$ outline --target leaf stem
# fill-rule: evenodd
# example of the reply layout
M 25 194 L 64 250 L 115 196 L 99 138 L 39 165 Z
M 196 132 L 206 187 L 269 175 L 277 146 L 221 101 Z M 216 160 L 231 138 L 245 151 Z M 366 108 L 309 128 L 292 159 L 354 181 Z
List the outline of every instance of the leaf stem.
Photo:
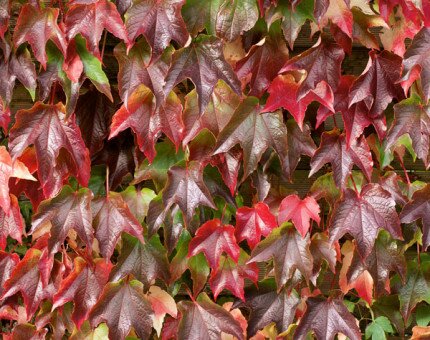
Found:
M 102 48 L 100 56 L 101 62 L 103 65 L 103 59 L 105 48 L 107 37 L 107 32 L 105 29 L 103 37 Z
M 354 189 L 357 194 L 359 194 L 359 191 L 358 190 L 354 179 L 352 173 L 350 175 L 350 179 L 351 179 Z
M 105 185 L 106 197 L 108 196 L 109 192 L 109 166 L 106 166 L 106 176 Z
M 406 169 L 402 158 L 398 154 L 399 162 L 402 168 L 407 182 L 408 188 L 410 188 L 411 184 L 410 179 L 409 177 Z
M 333 115 L 333 121 L 334 125 L 336 128 L 337 130 L 338 128 L 336 117 L 336 113 L 334 114 Z

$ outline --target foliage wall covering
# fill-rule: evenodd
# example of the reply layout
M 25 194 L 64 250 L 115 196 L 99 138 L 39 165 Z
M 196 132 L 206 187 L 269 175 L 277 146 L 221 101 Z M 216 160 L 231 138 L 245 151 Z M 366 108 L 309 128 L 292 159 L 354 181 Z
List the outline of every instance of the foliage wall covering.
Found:
M 430 255 L 430 184 L 417 180 L 407 166 L 430 167 L 430 4 L 429 0 L 82 0 L 41 2 L 0 0 L 0 302 L 1 332 L 4 339 L 115 339 L 133 338 L 225 339 L 304 338 L 333 339 L 341 333 L 350 339 L 400 337 L 427 340 L 430 336 Z M 345 66 L 357 50 L 368 51 L 368 62 L 360 74 L 351 74 Z M 310 177 L 313 184 L 305 196 L 293 191 L 300 171 Z M 18 109 L 17 95 L 25 88 L 30 106 Z M 299 35 L 309 36 L 309 48 L 295 47 Z

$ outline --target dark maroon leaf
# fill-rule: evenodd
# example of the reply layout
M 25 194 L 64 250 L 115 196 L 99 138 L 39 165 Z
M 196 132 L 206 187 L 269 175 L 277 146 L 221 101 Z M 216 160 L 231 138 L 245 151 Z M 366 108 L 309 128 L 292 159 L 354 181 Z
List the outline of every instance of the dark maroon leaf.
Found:
M 132 42 L 142 33 L 152 48 L 152 59 L 156 60 L 162 53 L 165 48 L 169 45 L 171 40 L 175 40 L 181 46 L 185 45 L 189 37 L 185 23 L 181 15 L 181 10 L 184 0 L 138 0 L 133 2 L 132 6 L 128 9 L 125 15 L 125 22 L 129 36 Z
M 195 86 L 198 95 L 199 111 L 203 112 L 209 102 L 211 95 L 216 84 L 220 79 L 225 81 L 238 95 L 241 95 L 241 88 L 239 80 L 229 64 L 225 60 L 222 50 L 222 42 L 214 37 L 203 35 L 199 35 L 191 44 L 190 46 L 177 50 L 173 55 L 172 65 L 168 73 L 164 90 L 165 95 L 171 92 L 174 86 L 188 78 L 192 80 Z
M 395 202 L 388 191 L 384 190 L 381 186 L 377 184 L 369 183 L 363 187 L 360 193 L 354 191 L 349 188 L 345 189 L 343 199 L 336 204 L 330 223 L 330 241 L 333 242 L 338 240 L 347 233 L 353 236 L 357 242 L 358 251 L 362 259 L 366 259 L 371 252 L 380 229 L 386 229 L 395 239 L 403 239 L 399 219 L 395 207 Z
M 294 334 L 295 339 L 305 339 L 308 332 L 312 330 L 318 338 L 330 340 L 335 338 L 337 333 L 341 333 L 347 336 L 352 340 L 361 340 L 361 335 L 360 330 L 356 324 L 356 320 L 352 314 L 350 314 L 348 310 L 341 300 L 329 298 L 329 299 L 309 297 L 306 304 L 307 306 L 306 311 L 300 322 Z

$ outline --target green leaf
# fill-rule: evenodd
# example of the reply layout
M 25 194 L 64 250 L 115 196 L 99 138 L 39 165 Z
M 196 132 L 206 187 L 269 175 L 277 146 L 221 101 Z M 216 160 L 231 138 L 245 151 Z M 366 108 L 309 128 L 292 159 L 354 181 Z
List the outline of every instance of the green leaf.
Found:
M 429 325 L 430 321 L 430 305 L 426 304 L 421 304 L 423 305 L 418 306 L 416 310 L 416 321 L 418 325 L 424 327 Z
M 102 69 L 102 65 L 99 59 L 89 52 L 86 47 L 86 43 L 84 39 L 80 36 L 76 36 L 75 39 L 77 52 L 82 61 L 85 74 L 91 81 L 99 91 L 103 93 L 113 102 L 113 98 L 111 93 L 109 81 L 105 73 Z
M 372 338 L 372 340 L 379 340 L 386 339 L 386 334 L 384 333 L 391 333 L 395 332 L 388 318 L 384 317 L 385 316 L 381 316 L 377 318 L 374 321 L 366 327 L 365 335 L 366 339 Z

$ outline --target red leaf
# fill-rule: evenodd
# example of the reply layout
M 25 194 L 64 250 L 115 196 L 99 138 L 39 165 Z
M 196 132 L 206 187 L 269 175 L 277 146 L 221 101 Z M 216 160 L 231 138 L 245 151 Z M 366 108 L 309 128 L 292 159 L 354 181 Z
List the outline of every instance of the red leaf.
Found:
M 154 97 L 151 91 L 144 85 L 140 85 L 129 99 L 127 105 L 123 104 L 119 110 L 114 115 L 112 119 L 111 131 L 108 139 L 110 139 L 116 136 L 122 131 L 130 127 L 137 136 L 137 142 L 141 151 L 146 155 L 151 163 L 155 156 L 155 142 L 158 137 L 158 133 L 162 131 L 173 141 L 178 149 L 182 138 L 183 133 L 182 110 L 182 106 L 180 101 L 174 92 L 171 92 L 164 103 L 155 109 Z
M 175 51 L 170 69 L 166 79 L 166 83 L 164 89 L 165 94 L 170 93 L 174 86 L 188 78 L 192 80 L 196 88 L 199 104 L 199 111 L 203 112 L 206 107 L 215 86 L 220 79 L 225 81 L 238 95 L 241 95 L 241 88 L 239 80 L 231 67 L 226 61 L 223 55 L 222 46 L 222 41 L 214 37 L 200 34 L 190 46 Z
M 87 186 L 90 175 L 90 164 L 89 153 L 84 144 L 81 134 L 73 116 L 67 119 L 64 105 L 61 103 L 54 105 L 37 102 L 31 109 L 18 111 L 16 115 L 16 121 L 10 132 L 10 140 L 9 147 L 14 158 L 20 156 L 29 145 L 34 144 L 36 152 L 39 177 L 45 196 L 50 197 L 54 196 L 60 190 L 64 180 L 68 178 L 69 174 L 74 175 L 82 186 Z
M 228 256 L 222 256 L 217 270 L 212 270 L 209 282 L 215 301 L 224 288 L 229 290 L 237 297 L 245 301 L 244 290 L 244 279 L 246 278 L 252 280 L 255 284 L 258 280 L 258 267 L 256 263 L 247 264 L 246 262 L 249 257 L 246 253 L 242 251 L 237 264 Z
M 3 39 L 4 37 L 4 33 L 8 31 L 7 30 L 9 26 L 10 10 L 11 4 L 9 0 L 4 0 L 0 2 L 0 38 Z
M 18 255 L 15 253 L 11 253 L 5 252 L 0 250 L 0 295 L 3 294 L 3 289 L 4 285 L 9 278 L 10 278 L 11 274 L 16 266 L 17 266 L 20 260 Z
M 55 309 L 70 301 L 73 301 L 74 307 L 72 318 L 78 330 L 84 321 L 88 319 L 89 312 L 96 303 L 99 296 L 108 279 L 112 264 L 101 259 L 95 259 L 94 263 L 89 263 L 80 257 L 74 259 L 74 269 L 62 282 L 57 292 L 54 296 L 52 309 Z
M 99 198 L 93 201 L 92 207 L 93 215 L 93 227 L 95 230 L 95 235 L 99 243 L 100 251 L 103 257 L 108 261 L 112 255 L 117 242 L 122 232 L 126 232 L 138 238 L 140 242 L 145 243 L 142 234 L 142 228 L 140 224 L 132 214 L 120 194 L 115 192 L 109 192 L 106 197 Z
M 283 72 L 297 70 L 305 70 L 307 73 L 305 80 L 301 84 L 297 93 L 297 99 L 300 100 L 304 98 L 311 90 L 315 90 L 317 86 L 321 81 L 325 81 L 330 87 L 333 93 L 336 90 L 341 76 L 341 64 L 344 58 L 344 51 L 338 44 L 331 42 L 328 38 L 323 35 L 319 42 L 313 47 L 289 60 L 279 72 Z
M 149 291 L 148 295 L 148 299 L 151 304 L 154 314 L 153 327 L 156 331 L 158 336 L 160 336 L 164 318 L 166 314 L 170 314 L 172 317 L 177 318 L 177 310 L 176 303 L 172 296 L 157 286 L 152 286 Z
M 11 201 L 9 194 L 9 181 L 11 177 L 14 177 L 34 181 L 35 179 L 30 173 L 25 165 L 19 160 L 12 160 L 11 156 L 4 146 L 0 146 L 0 170 L 1 168 L 0 177 L 0 206 L 4 213 L 8 215 L 10 211 Z
M 350 189 L 345 189 L 343 198 L 335 207 L 330 222 L 330 239 L 331 243 L 338 240 L 344 235 L 348 233 L 354 237 L 357 243 L 358 251 L 362 258 L 366 259 L 371 252 L 380 229 L 386 229 L 395 239 L 403 239 L 399 219 L 395 208 L 396 204 L 391 195 L 378 184 L 370 183 L 363 187 L 360 194 Z
M 340 134 L 338 129 L 331 130 L 333 131 L 323 133 L 321 143 L 311 160 L 311 170 L 309 177 L 316 173 L 324 164 L 329 162 L 332 166 L 336 185 L 341 188 L 345 188 L 346 182 L 348 177 L 351 173 L 353 165 L 356 164 L 365 174 L 369 181 L 370 181 L 373 168 L 373 163 L 370 149 L 364 136 L 357 140 L 351 141 L 351 145 L 348 149 L 347 147 L 344 134 Z
M 291 220 L 298 231 L 304 238 L 310 227 L 310 219 L 314 220 L 319 226 L 320 220 L 320 215 L 319 217 L 320 210 L 319 206 L 315 199 L 311 195 L 302 200 L 296 195 L 289 195 L 283 199 L 279 207 L 278 222 L 280 225 L 286 221 Z
M 224 252 L 231 256 L 231 257 L 237 264 L 238 258 L 239 260 L 240 249 L 236 242 L 234 234 L 234 227 L 230 225 L 222 225 L 220 219 L 214 219 L 204 223 L 204 224 L 199 227 L 195 235 L 189 245 L 188 258 L 202 252 L 205 254 L 211 268 L 216 271 L 219 265 L 219 261 L 222 253 Z
M 272 25 L 269 35 L 264 38 L 264 41 L 252 46 L 245 58 L 237 62 L 235 69 L 237 75 L 239 79 L 244 80 L 244 84 L 250 83 L 250 91 L 247 95 L 261 97 L 284 64 L 288 57 L 288 49 L 283 39 L 279 25 L 275 31 L 276 25 Z
M 22 243 L 22 234 L 24 230 L 25 224 L 20 212 L 20 210 L 17 198 L 13 195 L 10 195 L 10 208 L 7 214 L 3 209 L 0 209 L 0 249 L 5 250 L 7 243 L 7 237 L 9 236 L 16 240 L 20 243 Z
M 92 218 L 90 203 L 93 197 L 92 193 L 88 188 L 83 188 L 75 192 L 70 186 L 65 186 L 62 190 L 59 195 L 49 200 L 43 201 L 39 207 L 37 213 L 33 215 L 32 227 L 29 234 L 33 234 L 44 227 L 47 223 L 51 223 L 50 236 L 48 243 L 48 249 L 51 256 L 59 251 L 70 230 L 74 229 L 77 233 L 80 239 L 85 243 L 87 251 L 90 255 L 94 238 L 93 233 L 93 229 L 91 224 Z
M 312 297 L 308 298 L 306 303 L 307 305 L 306 312 L 302 318 L 294 334 L 295 339 L 301 340 L 306 338 L 307 333 L 312 330 L 319 339 L 333 339 L 337 333 L 341 333 L 347 336 L 352 340 L 361 340 L 361 335 L 360 330 L 357 325 L 354 317 L 348 310 L 341 300 L 337 299 L 327 299 Z
M 301 82 L 296 82 L 294 76 L 290 74 L 279 75 L 271 84 L 267 92 L 269 93 L 269 97 L 262 112 L 272 112 L 282 107 L 287 110 L 288 110 L 298 124 L 301 130 L 303 130 L 303 123 L 307 107 L 314 101 L 318 101 L 330 111 L 334 111 L 333 104 L 333 94 L 331 89 L 325 81 L 320 82 L 315 89 L 309 92 L 306 96 L 299 100 L 297 98 L 297 93 L 300 86 Z
M 99 58 L 100 56 L 99 47 L 98 47 L 101 36 L 104 29 L 108 30 L 112 34 L 129 44 L 129 40 L 121 17 L 113 3 L 107 0 L 98 0 L 97 2 L 88 4 L 75 4 L 70 7 L 65 17 L 65 22 L 67 37 L 70 40 L 80 33 L 86 40 L 88 49 Z
M 378 54 L 374 51 L 369 51 L 370 58 L 366 68 L 360 77 L 356 79 L 350 89 L 349 100 L 349 107 L 356 103 L 363 102 L 366 106 L 369 112 L 370 117 L 377 117 L 381 115 L 393 98 L 400 100 L 404 98 L 402 89 L 399 83 L 402 66 L 402 58 L 388 51 L 384 51 Z
M 134 41 L 142 33 L 152 48 L 152 59 L 157 60 L 165 48 L 169 45 L 171 40 L 175 40 L 180 46 L 184 46 L 188 40 L 189 36 L 185 23 L 181 15 L 181 9 L 185 0 L 138 0 L 133 2 L 132 6 L 128 9 L 125 15 L 125 22 L 131 41 Z
M 190 222 L 195 213 L 195 209 L 200 205 L 204 205 L 216 210 L 216 207 L 209 191 L 203 180 L 203 172 L 199 162 L 193 161 L 184 166 L 179 165 L 171 167 L 168 172 L 168 177 L 166 185 L 163 191 L 163 201 L 166 207 L 166 209 L 171 207 L 173 204 L 177 204 L 183 213 L 184 215 L 184 221 L 186 225 Z
M 152 328 L 153 320 L 152 322 L 153 312 L 150 303 L 143 293 L 139 281 L 133 281 L 129 282 L 122 281 L 118 282 L 109 283 L 105 286 L 101 295 L 95 306 L 92 309 L 89 315 L 89 319 L 90 323 L 93 328 L 102 322 L 106 322 L 109 328 L 109 338 L 112 339 L 124 340 L 130 331 L 132 326 L 138 337 L 145 339 L 149 338 Z
M 349 7 L 349 0 L 329 0 L 329 6 L 324 14 L 319 21 L 320 28 L 322 29 L 326 26 L 329 21 L 338 26 L 341 31 L 349 37 L 352 37 L 353 29 L 353 16 Z
M 261 236 L 267 237 L 273 229 L 277 227 L 277 223 L 275 218 L 270 211 L 268 206 L 264 203 L 259 202 L 252 207 L 242 207 L 238 209 L 237 208 L 236 217 L 235 235 L 238 242 L 240 242 L 246 239 L 250 248 L 252 249 L 257 245 L 261 238 Z
M 4 290 L 2 295 L 0 298 L 2 300 L 14 295 L 19 292 L 22 294 L 27 315 L 27 320 L 30 320 L 33 315 L 37 310 L 42 300 L 51 296 L 49 290 L 49 286 L 45 287 L 42 283 L 41 273 L 39 269 L 39 262 L 42 257 L 42 251 L 31 247 L 26 253 L 24 257 L 13 270 L 10 277 L 3 286 Z
M 43 8 L 37 8 L 30 4 L 25 4 L 21 9 L 14 31 L 13 39 L 15 47 L 17 47 L 23 43 L 28 42 L 32 48 L 36 58 L 42 65 L 45 70 L 46 68 L 47 57 L 45 47 L 48 40 L 52 40 L 65 56 L 67 52 L 67 43 L 63 32 L 60 28 L 57 23 L 59 13 L 58 9 L 49 7 Z

